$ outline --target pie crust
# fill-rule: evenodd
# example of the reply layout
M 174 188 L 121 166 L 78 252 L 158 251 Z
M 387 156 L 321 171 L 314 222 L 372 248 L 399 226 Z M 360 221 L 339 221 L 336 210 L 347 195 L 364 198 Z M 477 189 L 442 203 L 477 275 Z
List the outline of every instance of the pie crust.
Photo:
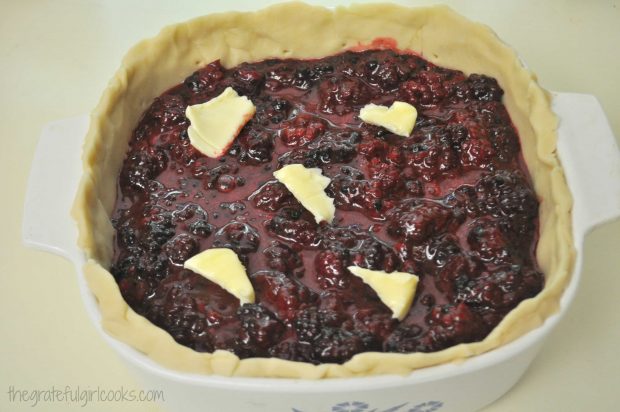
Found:
M 500 41 L 488 27 L 467 20 L 446 7 L 412 8 L 383 4 L 354 5 L 331 10 L 299 3 L 287 3 L 248 13 L 234 12 L 210 15 L 168 27 L 155 37 L 141 42 L 129 51 L 93 113 L 83 150 L 84 171 L 72 212 L 79 229 L 79 245 L 84 251 L 87 261 L 83 270 L 90 288 L 98 300 L 104 329 L 111 335 L 144 353 L 165 367 L 186 372 L 232 376 L 279 377 L 313 379 L 388 374 L 406 374 L 418 368 L 461 360 L 496 348 L 539 326 L 559 308 L 559 301 L 570 276 L 574 259 L 571 219 L 572 201 L 556 151 L 557 120 L 550 107 L 550 95 L 538 85 L 535 75 L 523 67 L 515 51 Z M 218 58 L 226 68 L 272 57 L 301 58 L 319 58 L 361 45 L 370 44 L 377 38 L 395 39 L 398 49 L 412 50 L 436 65 L 471 73 L 481 73 L 494 77 L 505 92 L 503 101 L 520 135 L 523 154 L 540 201 L 540 236 L 536 253 L 540 267 L 545 274 L 545 287 L 536 297 L 520 302 L 483 341 L 455 346 L 438 352 L 405 354 L 369 352 L 358 354 L 344 364 L 312 364 L 272 358 L 251 358 L 241 360 L 231 352 L 200 353 L 176 343 L 169 334 L 132 310 L 123 299 L 116 282 L 107 269 L 112 259 L 114 231 L 109 219 L 115 204 L 117 179 L 133 129 L 144 111 L 156 97 L 197 69 Z

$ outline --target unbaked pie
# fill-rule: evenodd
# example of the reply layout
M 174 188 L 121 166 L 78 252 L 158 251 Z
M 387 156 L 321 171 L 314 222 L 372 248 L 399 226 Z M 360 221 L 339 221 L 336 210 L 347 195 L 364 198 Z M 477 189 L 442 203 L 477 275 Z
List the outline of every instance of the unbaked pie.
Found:
M 90 259 L 84 270 L 102 311 L 105 329 L 169 367 L 188 371 L 233 375 L 313 378 L 407 372 L 417 368 L 475 355 L 514 339 L 534 327 L 555 311 L 572 263 L 569 195 L 555 152 L 555 122 L 547 96 L 510 50 L 486 28 L 466 21 L 446 8 L 409 9 L 391 5 L 353 6 L 332 11 L 300 4 L 285 4 L 254 13 L 233 13 L 209 16 L 169 28 L 131 50 L 93 115 L 85 152 L 86 171 L 74 209 L 80 228 L 80 242 Z M 186 109 L 219 96 L 227 87 L 250 99 L 257 111 L 221 157 L 207 157 L 190 143 Z M 212 248 L 231 248 L 242 262 L 256 294 L 254 302 L 241 305 L 239 299 L 215 283 L 182 266 L 191 257 Z M 330 180 L 324 191 L 337 208 L 332 222 L 319 222 L 273 173 L 288 165 L 316 168 Z M 398 319 L 369 285 L 351 272 L 351 266 L 389 273 L 398 271 L 419 276 L 415 297 L 405 316 Z M 389 105 L 396 101 L 412 104 L 419 113 L 412 134 L 403 137 L 359 119 L 365 104 Z

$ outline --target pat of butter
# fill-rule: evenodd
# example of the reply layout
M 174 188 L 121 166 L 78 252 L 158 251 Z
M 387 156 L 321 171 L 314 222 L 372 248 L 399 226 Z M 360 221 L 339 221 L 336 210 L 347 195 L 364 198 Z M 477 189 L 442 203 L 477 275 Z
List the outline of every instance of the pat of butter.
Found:
M 331 222 L 335 214 L 335 208 L 333 199 L 327 196 L 325 189 L 329 184 L 331 180 L 327 177 L 322 175 L 321 169 L 317 168 L 307 168 L 300 164 L 290 164 L 274 172 L 273 174 L 275 178 L 286 186 L 287 188 L 302 205 L 305 208 L 313 214 L 317 223 L 324 221 Z
M 256 109 L 253 103 L 246 96 L 239 96 L 233 88 L 227 87 L 221 94 L 205 103 L 188 106 L 185 113 L 191 124 L 188 129 L 190 143 L 199 151 L 209 157 L 216 158 L 224 154 L 244 126 L 252 117 L 255 113 Z
M 401 320 L 406 316 L 413 301 L 417 284 L 419 280 L 418 276 L 403 272 L 397 272 L 387 273 L 383 271 L 371 270 L 355 266 L 351 266 L 347 269 L 355 275 L 359 277 L 375 291 L 380 299 L 393 313 L 393 318 L 397 318 Z
M 191 270 L 203 276 L 209 280 L 217 284 L 240 300 L 240 304 L 250 303 L 254 303 L 255 299 L 254 291 L 246 272 L 245 268 L 234 251 L 226 248 L 215 248 L 208 249 L 192 257 L 184 262 L 184 268 Z
M 372 104 L 368 104 L 362 108 L 359 115 L 360 119 L 367 123 L 382 127 L 393 133 L 407 138 L 411 133 L 414 127 L 417 116 L 417 111 L 414 106 L 404 102 L 396 101 L 389 107 Z

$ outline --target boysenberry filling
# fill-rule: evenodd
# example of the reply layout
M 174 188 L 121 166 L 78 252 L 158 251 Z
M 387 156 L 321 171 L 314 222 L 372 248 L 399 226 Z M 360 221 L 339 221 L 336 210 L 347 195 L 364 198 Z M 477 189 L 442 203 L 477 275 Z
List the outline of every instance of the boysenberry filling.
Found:
M 226 69 L 216 60 L 155 100 L 137 125 L 118 182 L 118 197 L 112 221 L 116 230 L 115 255 L 111 270 L 127 303 L 137 312 L 170 333 L 176 341 L 198 351 L 229 350 L 243 358 L 268 356 L 313 363 L 344 362 L 361 351 L 428 352 L 483 339 L 516 304 L 539 293 L 545 282 L 533 256 L 537 240 L 538 203 L 521 156 L 518 135 L 501 100 L 503 91 L 493 78 L 437 67 L 414 54 L 384 50 L 351 51 L 318 60 L 273 59 Z M 218 159 L 207 158 L 189 144 L 185 107 L 212 99 L 230 86 L 253 102 L 258 109 L 225 155 Z M 204 277 L 183 268 L 183 261 L 212 246 L 234 249 L 245 266 L 256 293 L 256 303 L 240 306 L 238 300 Z M 332 180 L 326 191 L 338 208 L 332 224 L 318 223 L 271 173 L 291 162 L 319 168 Z M 375 270 L 412 272 L 421 278 L 410 314 L 398 322 L 369 286 L 346 270 L 351 264 Z M 410 102 L 420 112 L 412 136 L 404 138 L 358 120 L 359 110 L 367 103 L 390 105 L 395 100 Z

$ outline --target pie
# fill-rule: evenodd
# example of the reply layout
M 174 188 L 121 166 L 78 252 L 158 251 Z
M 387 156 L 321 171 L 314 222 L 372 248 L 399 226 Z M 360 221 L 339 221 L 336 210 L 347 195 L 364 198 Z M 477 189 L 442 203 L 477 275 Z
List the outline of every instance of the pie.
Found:
M 444 7 L 410 9 L 392 5 L 361 5 L 331 10 L 299 4 L 284 4 L 256 12 L 211 15 L 168 28 L 130 51 L 93 114 L 84 152 L 85 171 L 73 210 L 88 261 L 83 271 L 100 305 L 104 329 L 172 370 L 242 376 L 321 378 L 409 372 L 418 368 L 458 360 L 493 349 L 536 327 L 555 311 L 573 263 L 570 217 L 571 200 L 555 150 L 556 120 L 550 109 L 549 98 L 513 52 L 487 28 L 468 21 Z M 256 112 L 221 158 L 206 157 L 189 142 L 186 108 L 213 99 L 229 86 L 253 102 Z M 256 294 L 256 302 L 244 304 L 215 283 L 182 266 L 190 257 L 210 248 L 231 248 L 242 262 Z M 316 168 L 330 179 L 325 191 L 337 209 L 332 222 L 318 221 L 273 173 L 288 164 Z M 372 288 L 349 270 L 351 265 L 386 273 L 398 271 L 420 276 L 415 296 L 407 315 L 397 320 Z M 418 115 L 412 134 L 404 137 L 360 120 L 359 112 L 367 103 L 390 105 L 397 100 L 416 106 Z

